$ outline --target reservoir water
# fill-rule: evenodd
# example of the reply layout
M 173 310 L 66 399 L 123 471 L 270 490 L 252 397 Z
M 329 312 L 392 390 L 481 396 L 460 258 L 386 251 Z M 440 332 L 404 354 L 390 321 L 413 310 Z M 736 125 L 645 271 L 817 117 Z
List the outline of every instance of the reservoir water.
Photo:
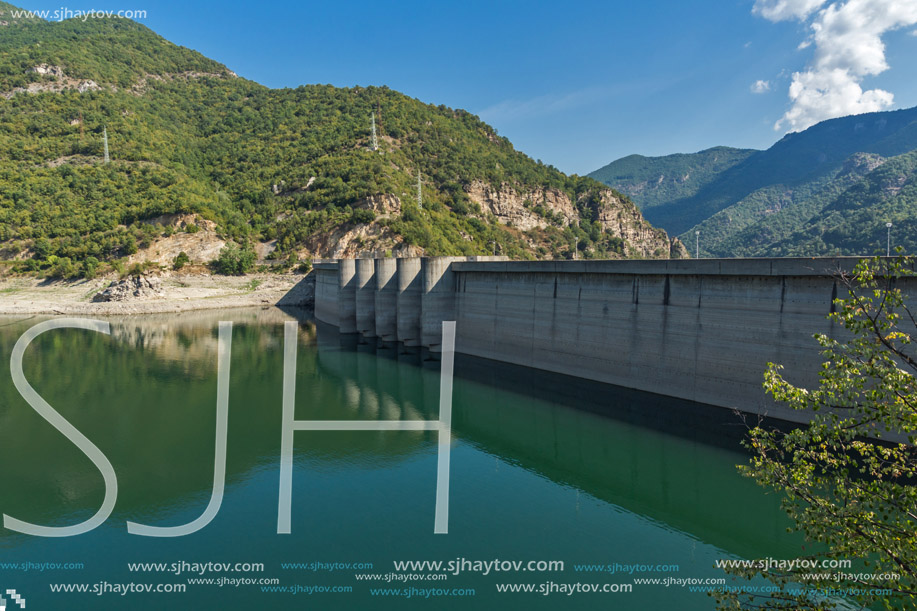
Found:
M 432 431 L 295 432 L 291 534 L 277 534 L 283 379 L 283 322 L 299 319 L 295 410 L 297 419 L 437 420 L 440 365 L 436 356 L 339 334 L 298 312 L 270 309 L 111 319 L 111 336 L 80 330 L 57 330 L 37 337 L 24 356 L 24 373 L 37 392 L 104 452 L 118 475 L 118 496 L 114 512 L 102 526 L 77 537 L 40 538 L 0 529 L 0 585 L 26 598 L 29 609 L 653 609 L 712 610 L 713 600 L 695 587 L 699 581 L 726 577 L 714 562 L 729 558 L 793 558 L 800 555 L 801 539 L 789 534 L 777 497 L 737 473 L 735 465 L 748 460 L 738 444 L 745 424 L 729 411 L 481 360 L 458 357 L 455 368 L 448 535 L 433 533 L 437 468 L 437 434 Z M 104 496 L 103 476 L 81 452 L 32 409 L 13 387 L 8 361 L 17 338 L 43 318 L 21 319 L 0 319 L 0 513 L 40 525 L 70 525 L 94 515 Z M 150 538 L 127 533 L 126 521 L 161 526 L 183 525 L 204 513 L 213 485 L 219 321 L 233 321 L 225 497 L 217 517 L 201 531 L 180 538 Z M 395 567 L 401 561 L 452 561 L 457 570 Z M 609 586 L 609 592 L 564 591 L 575 584 Z M 124 586 L 183 591 L 121 592 Z M 532 584 L 535 592 L 502 591 Z

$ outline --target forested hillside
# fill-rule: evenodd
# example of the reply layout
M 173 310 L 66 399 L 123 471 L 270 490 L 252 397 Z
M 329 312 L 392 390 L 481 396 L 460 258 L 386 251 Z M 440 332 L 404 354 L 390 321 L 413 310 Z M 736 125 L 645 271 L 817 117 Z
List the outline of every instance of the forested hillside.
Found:
M 708 256 L 726 256 L 872 254 L 887 222 L 917 214 L 917 200 L 895 194 L 894 215 L 883 196 L 861 189 L 863 182 L 873 179 L 881 165 L 885 172 L 897 172 L 895 180 L 908 185 L 911 175 L 907 159 L 901 158 L 917 148 L 917 108 L 852 116 L 822 122 L 800 133 L 790 133 L 766 151 L 740 151 L 748 156 L 718 169 L 710 167 L 711 152 L 725 150 L 719 148 L 694 154 L 652 158 L 627 157 L 591 174 L 633 197 L 650 221 L 689 241 L 700 231 L 701 254 Z M 704 182 L 692 189 L 688 183 L 663 189 L 655 187 L 671 181 L 673 172 L 702 173 Z M 860 196 L 859 213 L 844 221 L 829 213 L 837 202 L 850 200 Z
M 901 247 L 909 254 L 917 251 L 917 151 L 891 158 L 857 180 L 848 188 L 832 199 L 793 234 L 772 244 L 764 253 L 770 256 L 807 256 L 813 252 L 834 253 L 885 254 L 888 242 L 886 223 L 891 222 L 891 248 Z
M 515 150 L 511 143 L 469 112 L 425 104 L 384 87 L 337 88 L 318 84 L 276 91 L 236 76 L 223 65 L 167 41 L 137 23 L 118 19 L 75 21 L 7 20 L 0 28 L 0 257 L 25 261 L 20 267 L 69 274 L 90 273 L 104 262 L 123 259 L 173 231 L 196 231 L 213 221 L 221 238 L 243 243 L 266 243 L 274 258 L 395 253 L 458 254 L 504 254 L 518 258 L 571 257 L 578 241 L 581 257 L 669 256 L 672 245 L 664 232 L 651 227 L 627 198 L 586 177 L 568 176 Z M 196 215 L 202 222 L 177 225 L 148 222 L 166 215 Z M 107 130 L 111 162 L 103 163 L 103 130 Z M 378 148 L 373 151 L 370 122 L 375 115 Z M 417 202 L 418 172 L 422 191 L 422 209 Z
M 724 172 L 759 151 L 751 149 L 736 149 L 728 147 L 716 147 L 692 154 L 675 154 L 659 157 L 647 157 L 640 155 L 631 155 L 615 161 L 589 174 L 593 178 L 633 198 L 644 211 L 670 202 L 692 197 L 701 189 Z

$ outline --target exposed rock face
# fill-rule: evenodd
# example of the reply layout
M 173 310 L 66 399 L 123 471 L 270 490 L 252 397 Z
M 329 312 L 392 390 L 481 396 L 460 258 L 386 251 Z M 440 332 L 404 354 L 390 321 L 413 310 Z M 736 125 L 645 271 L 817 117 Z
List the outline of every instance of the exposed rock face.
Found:
M 136 299 L 147 299 L 162 296 L 161 283 L 158 279 L 140 276 L 136 276 L 111 283 L 108 287 L 94 296 L 92 302 L 117 302 L 128 301 Z
M 378 218 L 393 215 L 399 215 L 402 211 L 402 204 L 399 198 L 390 194 L 375 195 L 357 202 L 351 206 L 355 209 L 366 209 L 373 210 L 376 214 Z
M 856 153 L 845 161 L 839 174 L 842 175 L 854 173 L 862 176 L 874 170 L 887 161 L 887 159 L 875 154 L 861 153 Z
M 165 214 L 142 221 L 145 223 L 171 227 L 184 230 L 193 225 L 202 230 L 211 231 L 216 231 L 216 223 L 202 218 L 195 214 L 189 213 L 173 213 L 169 214 Z
M 506 183 L 497 188 L 476 180 L 467 190 L 470 199 L 481 206 L 482 211 L 494 214 L 499 222 L 524 230 L 539 228 L 543 229 L 552 224 L 564 227 L 580 221 L 580 216 L 576 205 L 567 194 L 560 190 L 549 188 L 521 192 Z M 627 241 L 630 248 L 628 255 L 653 258 L 688 257 L 687 252 L 681 244 L 670 241 L 665 231 L 653 227 L 646 221 L 635 205 L 620 198 L 609 188 L 600 191 L 597 213 L 598 220 L 606 231 Z
M 339 227 L 329 233 L 317 234 L 307 241 L 305 250 L 299 253 L 301 258 L 317 257 L 322 258 L 372 258 L 388 256 L 401 257 L 419 256 L 423 254 L 422 249 L 403 243 L 402 238 L 386 227 L 372 223 L 347 228 Z
M 632 254 L 646 258 L 682 258 L 671 253 L 680 251 L 670 239 L 664 230 L 654 227 L 647 222 L 635 205 L 625 202 L 610 189 L 603 189 L 600 195 L 600 204 L 598 210 L 598 219 L 604 230 L 624 239 L 632 250 Z M 688 257 L 685 250 L 683 257 Z
M 30 69 L 28 71 L 52 78 L 49 80 L 31 83 L 24 87 L 19 87 L 7 92 L 0 93 L 0 97 L 10 99 L 15 95 L 21 93 L 33 94 L 47 92 L 60 92 L 68 90 L 75 90 L 81 93 L 102 89 L 94 80 L 82 80 L 69 77 L 60 66 L 41 64 Z
M 62 68 L 58 66 L 53 66 L 46 64 L 41 64 L 34 67 L 28 71 L 33 72 L 43 75 L 49 75 L 57 77 L 64 77 L 64 72 Z
M 52 79 L 39 82 L 31 83 L 25 87 L 18 87 L 6 92 L 0 92 L 0 96 L 9 99 L 18 94 L 23 93 L 33 94 L 50 92 L 55 93 L 70 90 L 75 90 L 81 93 L 103 89 L 98 83 L 90 79 L 81 80 L 69 77 L 62 67 L 48 64 L 40 64 L 29 69 L 28 72 L 35 73 Z M 156 81 L 163 82 L 177 80 L 186 80 L 208 78 L 237 78 L 236 74 L 230 71 L 226 73 L 211 73 L 192 71 L 187 71 L 179 73 L 167 73 L 160 75 L 147 74 L 132 85 L 129 91 L 136 95 L 143 95 L 150 81 Z M 117 87 L 108 84 L 106 88 L 112 91 L 118 91 Z
M 88 91 L 97 90 L 101 88 L 95 81 L 91 80 L 86 80 L 80 82 L 77 86 L 77 91 L 80 93 L 84 93 Z
M 683 243 L 676 237 L 671 239 L 669 259 L 685 259 L 690 258 L 690 255 Z
M 227 242 L 216 233 L 216 224 L 192 214 L 168 214 L 144 221 L 145 223 L 171 227 L 177 231 L 171 235 L 155 239 L 148 248 L 142 249 L 128 258 L 128 265 L 150 261 L 167 267 L 171 266 L 179 253 L 184 252 L 189 258 L 191 264 L 205 264 L 216 259 Z M 197 226 L 198 231 L 188 232 Z
M 495 215 L 499 222 L 525 230 L 536 228 L 544 228 L 551 224 L 544 216 L 538 214 L 534 209 L 539 205 L 550 212 L 561 217 L 561 226 L 566 226 L 579 219 L 575 207 L 568 196 L 561 191 L 549 188 L 524 192 L 520 192 L 511 186 L 503 183 L 498 189 L 481 181 L 475 181 L 466 190 L 469 198 L 480 206 L 483 212 Z
M 146 74 L 130 87 L 130 92 L 136 95 L 142 95 L 145 91 L 150 81 L 166 82 L 176 80 L 186 80 L 208 78 L 223 78 L 227 76 L 231 78 L 237 78 L 237 74 L 231 71 L 227 71 L 227 73 L 212 73 L 193 71 L 185 71 L 180 73 Z

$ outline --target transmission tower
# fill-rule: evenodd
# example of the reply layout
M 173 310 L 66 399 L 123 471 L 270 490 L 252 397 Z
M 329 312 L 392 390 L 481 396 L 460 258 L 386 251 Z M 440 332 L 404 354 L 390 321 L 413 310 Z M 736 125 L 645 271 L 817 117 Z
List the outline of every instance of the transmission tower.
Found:
M 378 150 L 378 142 L 376 126 L 375 117 L 374 111 L 371 115 L 371 122 L 372 134 L 371 147 L 374 152 Z
M 103 128 L 104 155 L 104 163 L 110 163 L 109 147 L 107 133 L 107 128 Z
M 422 209 L 423 208 L 422 191 L 422 177 L 420 172 L 418 169 L 417 178 L 417 197 L 418 207 Z

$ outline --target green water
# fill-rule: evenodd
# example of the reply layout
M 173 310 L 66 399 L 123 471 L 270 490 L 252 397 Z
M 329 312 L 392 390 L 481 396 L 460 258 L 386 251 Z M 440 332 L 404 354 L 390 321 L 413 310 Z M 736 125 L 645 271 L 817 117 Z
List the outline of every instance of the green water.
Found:
M 713 565 L 718 558 L 797 558 L 800 542 L 789 536 L 776 499 L 736 473 L 739 423 L 728 412 L 480 360 L 458 358 L 453 399 L 449 535 L 433 534 L 438 439 L 433 431 L 296 432 L 294 447 L 292 534 L 277 535 L 283 365 L 283 322 L 299 315 L 266 309 L 111 320 L 112 336 L 78 330 L 54 330 L 35 339 L 24 358 L 24 373 L 37 392 L 103 451 L 117 472 L 119 489 L 115 511 L 102 527 L 75 538 L 38 538 L 0 529 L 0 585 L 25 595 L 29 609 L 691 609 L 713 609 L 711 599 L 686 587 L 633 584 L 634 578 L 710 578 L 723 576 Z M 437 419 L 440 363 L 433 357 L 344 336 L 302 317 L 299 328 L 296 409 L 297 419 Z M 0 512 L 36 524 L 65 526 L 96 513 L 105 492 L 101 475 L 89 460 L 30 407 L 14 390 L 8 363 L 16 339 L 40 319 L 0 319 Z M 162 539 L 127 534 L 126 521 L 159 526 L 181 525 L 198 517 L 207 505 L 212 485 L 216 402 L 217 323 L 233 320 L 226 492 L 219 515 L 205 528 L 185 537 Z M 395 582 L 357 580 L 356 575 L 391 574 L 396 560 L 455 560 L 563 560 L 564 571 L 461 573 L 444 580 Z M 351 588 L 349 592 L 280 593 L 255 584 L 217 586 L 187 582 L 202 575 L 130 571 L 128 563 L 262 563 L 261 572 L 208 572 L 203 578 L 276 579 L 279 586 Z M 632 584 L 632 592 L 559 594 L 498 593 L 497 584 Z M 184 593 L 54 593 L 53 584 L 183 584 Z M 576 571 L 576 564 L 677 565 L 677 570 L 618 574 Z M 385 596 L 370 589 L 474 589 L 474 596 Z M 315 570 L 283 568 L 282 563 L 372 563 L 372 569 Z M 1 567 L 24 563 L 82 563 L 81 569 L 26 570 Z

